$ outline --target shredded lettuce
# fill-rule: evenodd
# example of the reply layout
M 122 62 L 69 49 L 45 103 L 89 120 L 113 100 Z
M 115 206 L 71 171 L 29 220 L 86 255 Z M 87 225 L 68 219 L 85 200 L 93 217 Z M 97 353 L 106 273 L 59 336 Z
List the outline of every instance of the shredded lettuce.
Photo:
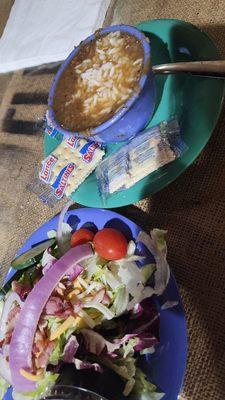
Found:
M 62 320 L 60 318 L 52 316 L 48 316 L 47 321 L 48 319 L 48 327 L 50 334 L 49 336 L 51 336 L 52 333 L 57 330 L 62 323 Z M 75 328 L 70 328 L 66 330 L 64 334 L 66 339 L 66 341 L 73 332 L 74 332 Z
M 88 301 L 90 302 L 85 302 L 83 303 L 83 307 L 84 309 L 88 308 L 92 308 L 97 310 L 101 312 L 104 317 L 105 318 L 109 320 L 115 317 L 115 314 L 108 308 L 102 304 L 97 302 L 98 301 Z
M 141 269 L 137 266 L 136 262 L 128 262 L 119 266 L 118 275 L 122 282 L 126 287 L 126 289 L 131 298 L 127 305 L 127 309 L 128 311 L 134 308 L 135 305 L 143 300 L 148 297 L 151 297 L 154 292 L 153 288 L 149 286 L 144 286 L 142 282 L 143 278 L 141 271 Z
M 120 316 L 121 315 L 126 311 L 129 299 L 129 294 L 127 290 L 125 285 L 119 285 L 121 286 L 117 288 L 114 294 L 114 301 L 112 309 L 115 313 L 116 316 Z
M 128 244 L 127 253 L 127 257 L 134 255 L 136 247 L 136 243 L 135 242 L 131 240 Z
M 49 363 L 53 365 L 57 365 L 59 361 L 60 358 L 62 358 L 64 346 L 65 344 L 65 340 L 64 335 L 61 335 L 57 341 L 57 343 L 49 359 Z
M 49 395 L 53 386 L 59 375 L 60 374 L 54 374 L 50 372 L 46 372 L 45 377 L 39 383 L 38 381 L 37 389 L 34 391 L 27 393 L 20 393 L 15 391 L 14 390 L 12 394 L 14 400 L 38 400 L 45 396 Z
M 104 272 L 102 268 L 98 266 L 96 266 L 95 271 L 92 276 L 92 278 L 94 281 L 98 281 L 104 274 Z
M 2 314 L 4 303 L 3 299 L 2 298 L 0 301 L 0 319 Z
M 63 334 L 62 333 L 58 339 L 57 337 L 57 342 L 55 347 L 49 359 L 49 363 L 54 365 L 58 365 L 59 360 L 63 358 L 63 354 L 64 348 L 70 336 L 74 331 L 75 328 L 69 328 Z M 49 317 L 48 320 L 48 327 L 50 332 L 50 336 L 54 331 L 56 331 L 62 322 L 59 318 L 55 317 Z
M 88 279 L 98 280 L 100 277 L 102 273 L 102 269 L 107 262 L 107 260 L 105 260 L 100 257 L 96 254 L 93 254 L 90 258 L 81 262 L 81 264 L 85 270 L 86 275 Z
M 128 396 L 132 390 L 134 386 L 135 382 L 136 364 L 136 361 L 134 357 L 128 355 L 124 359 L 123 357 L 115 359 L 112 362 L 109 358 L 105 357 L 100 357 L 99 362 L 105 366 L 111 369 L 125 380 L 125 385 L 123 393 L 126 396 Z
M 123 350 L 124 352 L 123 357 L 126 358 L 129 354 L 129 356 L 133 356 L 135 351 L 135 347 L 138 343 L 139 342 L 139 338 L 138 337 L 134 337 L 132 338 L 128 341 L 129 342 L 123 344 Z
M 154 354 L 155 352 L 155 348 L 153 345 L 152 347 L 146 348 L 140 351 L 140 354 L 143 355 L 150 354 Z
M 166 243 L 165 238 L 166 233 L 167 235 L 167 231 L 163 230 L 161 230 L 156 228 L 154 229 L 153 229 L 151 233 L 152 237 L 156 244 L 156 246 L 159 252 L 165 252 Z
M 116 290 L 119 286 L 120 288 L 121 282 L 118 278 L 114 272 L 114 274 L 109 270 L 107 266 L 106 265 L 103 269 L 103 273 L 101 277 L 101 280 L 113 290 Z
M 170 275 L 170 269 L 168 263 L 166 259 L 167 253 L 167 247 L 166 243 L 165 238 L 166 231 L 158 229 L 153 229 L 150 234 L 150 236 L 143 231 L 139 233 L 137 240 L 143 243 L 153 255 L 155 259 L 156 263 L 156 271 L 154 275 L 155 280 L 154 293 L 160 296 L 164 291 L 169 281 Z
M 0 375 L 0 397 L 2 400 L 7 390 L 10 386 Z
M 156 389 L 157 389 L 155 385 L 148 381 L 145 374 L 138 368 L 136 368 L 135 379 L 135 383 L 132 392 L 132 400 L 161 400 L 164 395 L 164 393 L 157 392 Z
M 107 357 L 100 357 L 99 360 L 100 363 L 111 369 L 124 379 L 129 380 L 135 376 L 136 368 L 136 359 L 130 356 L 128 356 L 125 358 L 121 357 L 112 361 Z
M 132 391 L 135 384 L 135 380 L 134 378 L 130 378 L 132 379 L 128 380 L 123 391 L 123 395 L 126 396 L 128 396 L 131 392 Z
M 48 327 L 50 335 L 49 336 L 55 331 L 58 329 L 61 323 L 61 319 L 57 317 L 52 316 L 48 316 L 47 320 L 48 322 Z
M 147 282 L 155 271 L 156 269 L 156 264 L 152 263 L 151 264 L 147 264 L 141 267 L 143 268 L 140 269 L 142 282 L 144 284 L 148 283 Z

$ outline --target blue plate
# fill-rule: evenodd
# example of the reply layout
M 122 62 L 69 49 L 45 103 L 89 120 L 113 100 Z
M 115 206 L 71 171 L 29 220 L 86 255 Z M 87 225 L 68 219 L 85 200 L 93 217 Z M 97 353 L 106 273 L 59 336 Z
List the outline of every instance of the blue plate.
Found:
M 156 384 L 159 389 L 165 393 L 163 400 L 176 400 L 182 386 L 185 371 L 187 354 L 187 335 L 185 317 L 181 300 L 174 277 L 171 275 L 170 281 L 163 295 L 155 298 L 155 302 L 160 314 L 160 344 L 156 346 L 156 350 L 154 354 L 150 356 L 146 356 L 145 364 L 147 365 L 148 376 L 150 380 Z M 101 229 L 106 226 L 118 228 L 129 240 L 133 238 L 135 240 L 141 228 L 128 219 L 114 212 L 106 210 L 83 208 L 69 211 L 66 216 L 66 220 L 74 230 L 83 226 L 89 227 L 94 225 L 97 229 Z M 58 215 L 47 222 L 32 234 L 18 253 L 19 254 L 31 248 L 33 245 L 46 239 L 48 231 L 57 228 Z M 167 300 L 177 301 L 178 305 L 170 309 L 165 310 L 161 310 L 161 305 Z M 11 391 L 10 389 L 5 396 L 3 400 L 12 400 Z M 15 271 L 10 269 L 7 276 L 6 281 L 12 277 Z M 151 257 L 145 248 L 141 247 L 142 252 L 147 258 Z

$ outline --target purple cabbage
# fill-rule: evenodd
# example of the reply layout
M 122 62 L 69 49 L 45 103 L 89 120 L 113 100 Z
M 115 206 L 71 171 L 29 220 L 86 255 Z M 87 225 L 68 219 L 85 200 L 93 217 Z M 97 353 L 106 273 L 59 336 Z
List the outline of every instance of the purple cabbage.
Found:
M 72 335 L 69 339 L 64 348 L 63 359 L 64 362 L 71 363 L 73 362 L 74 355 L 75 355 L 78 349 L 79 345 L 79 344 L 76 337 Z

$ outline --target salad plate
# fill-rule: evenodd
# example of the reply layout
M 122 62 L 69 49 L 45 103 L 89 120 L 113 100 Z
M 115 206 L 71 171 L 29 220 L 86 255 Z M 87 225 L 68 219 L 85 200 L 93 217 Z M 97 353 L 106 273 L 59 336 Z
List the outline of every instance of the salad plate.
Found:
M 181 299 L 179 293 L 175 280 L 171 273 L 170 278 L 165 290 L 162 295 L 153 295 L 153 301 L 160 318 L 160 339 L 159 343 L 155 345 L 155 351 L 151 354 L 142 355 L 140 359 L 148 379 L 155 385 L 160 392 L 164 393 L 163 400 L 172 400 L 176 399 L 181 389 L 185 372 L 187 352 L 187 337 L 185 317 Z M 104 228 L 111 228 L 119 230 L 126 238 L 128 242 L 132 240 L 136 243 L 137 254 L 144 256 L 149 264 L 155 260 L 146 247 L 137 241 L 138 236 L 141 232 L 141 228 L 128 219 L 112 211 L 100 209 L 94 209 L 82 208 L 68 211 L 65 216 L 64 221 L 68 223 L 74 232 L 83 227 L 96 232 Z M 18 253 L 18 255 L 27 251 L 37 244 L 42 242 L 48 239 L 48 232 L 57 229 L 59 216 L 55 216 L 34 232 L 22 247 Z M 15 274 L 15 270 L 10 268 L 5 283 Z M 9 389 L 3 400 L 12 400 L 11 389 Z M 121 400 L 125 398 L 121 393 Z
M 71 196 L 74 202 L 90 207 L 110 208 L 119 207 L 134 203 L 148 196 L 161 190 L 180 175 L 198 156 L 208 141 L 219 117 L 224 93 L 224 81 L 220 79 L 215 79 L 187 74 L 177 74 L 168 76 L 160 75 L 155 76 L 157 96 L 155 111 L 148 126 L 152 127 L 174 116 L 178 118 L 181 129 L 182 137 L 188 148 L 181 157 L 144 178 L 128 189 L 120 191 L 109 196 L 104 204 L 99 193 L 95 173 L 91 174 L 78 188 Z M 174 19 L 161 19 L 157 20 L 151 20 L 138 24 L 137 27 L 150 39 L 152 63 L 154 65 L 177 62 L 187 61 L 216 60 L 220 58 L 217 48 L 208 36 L 196 27 L 186 22 Z M 60 141 L 45 134 L 44 145 L 45 156 L 49 154 L 59 145 Z M 107 155 L 111 154 L 120 148 L 121 144 L 110 143 L 107 147 Z

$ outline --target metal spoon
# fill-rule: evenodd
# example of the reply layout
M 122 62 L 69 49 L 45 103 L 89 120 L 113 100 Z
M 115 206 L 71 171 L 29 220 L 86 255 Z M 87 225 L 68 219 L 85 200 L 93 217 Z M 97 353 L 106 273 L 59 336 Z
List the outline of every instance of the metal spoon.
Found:
M 216 61 L 201 61 L 187 62 L 171 63 L 152 66 L 152 71 L 156 74 L 167 74 L 186 73 L 190 73 L 194 75 L 198 75 L 210 77 L 215 78 L 225 78 L 225 60 L 220 60 Z

